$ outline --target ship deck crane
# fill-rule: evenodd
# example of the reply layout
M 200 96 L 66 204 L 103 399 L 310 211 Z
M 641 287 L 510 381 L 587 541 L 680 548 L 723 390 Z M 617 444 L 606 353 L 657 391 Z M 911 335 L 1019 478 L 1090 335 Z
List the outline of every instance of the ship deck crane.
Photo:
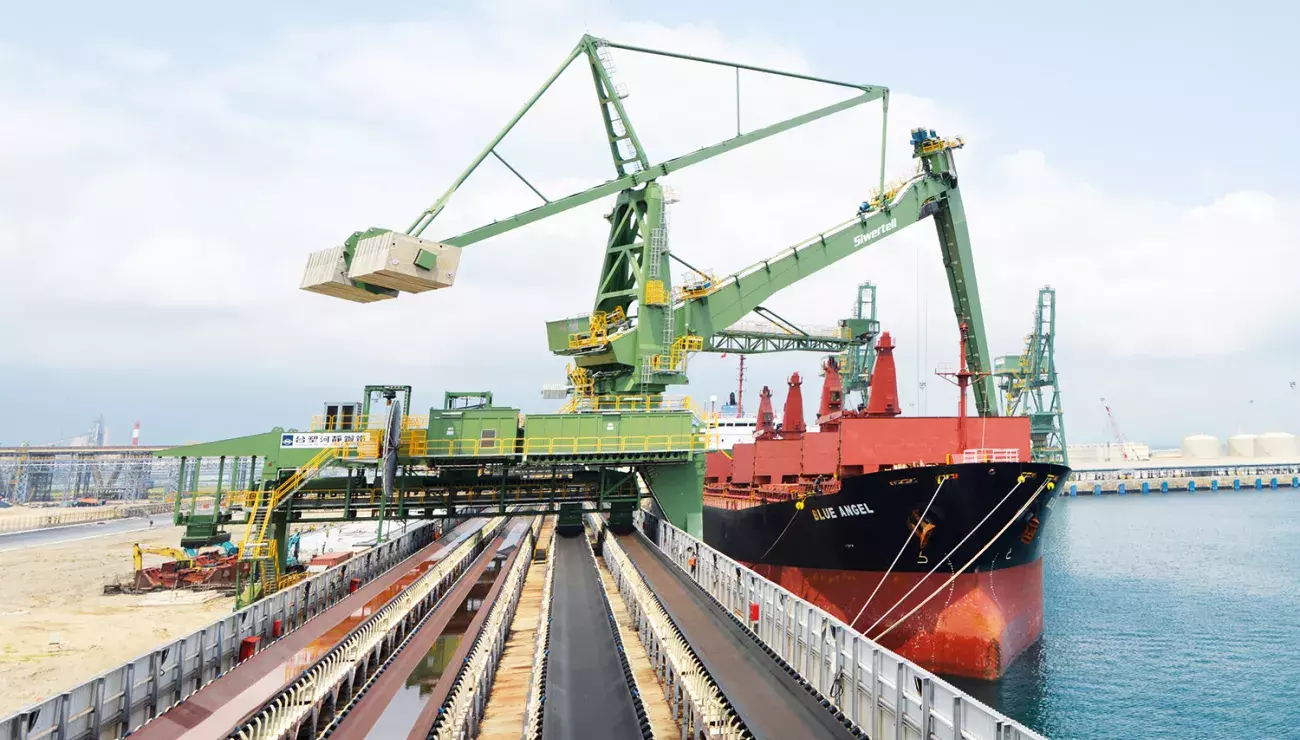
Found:
M 882 86 L 847 83 L 747 65 L 615 43 L 584 35 L 564 61 L 433 205 L 423 211 L 403 234 L 376 227 L 353 234 L 340 246 L 311 255 L 302 288 L 363 303 L 392 297 L 399 291 L 418 292 L 452 286 L 464 247 L 610 195 L 615 196 L 600 278 L 590 313 L 547 323 L 548 343 L 553 353 L 573 357 L 577 372 L 595 395 L 661 394 L 667 386 L 687 383 L 686 360 L 693 352 L 726 349 L 716 338 L 780 290 L 922 219 L 934 218 L 958 324 L 968 327 L 967 364 L 974 371 L 988 371 L 990 362 L 953 152 L 965 144 L 961 139 L 943 139 L 927 128 L 912 131 L 913 157 L 919 161 L 915 175 L 886 187 L 884 154 L 888 127 L 882 124 L 880 184 L 853 217 L 749 267 L 716 279 L 712 275 L 674 291 L 670 275 L 671 259 L 698 273 L 673 254 L 669 244 L 664 189 L 658 179 L 685 167 L 868 102 L 882 101 L 882 118 L 887 121 L 889 90 Z M 611 49 L 733 68 L 737 78 L 738 135 L 682 156 L 652 164 L 622 103 L 627 92 L 614 82 Z M 550 201 L 501 156 L 498 148 L 504 138 L 564 71 L 581 56 L 590 67 L 616 178 L 565 197 Z M 545 202 L 540 206 L 436 242 L 421 238 L 461 185 L 488 156 L 495 157 Z M 742 71 L 806 80 L 853 90 L 852 97 L 742 134 L 739 123 L 739 77 Z M 975 402 L 980 415 L 997 414 L 992 380 L 984 379 L 975 384 Z

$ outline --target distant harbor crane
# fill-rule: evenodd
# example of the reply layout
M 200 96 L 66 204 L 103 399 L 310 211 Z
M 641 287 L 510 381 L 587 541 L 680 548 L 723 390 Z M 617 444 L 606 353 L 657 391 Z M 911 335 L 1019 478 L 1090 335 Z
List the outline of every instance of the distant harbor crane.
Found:
M 1130 446 L 1128 441 L 1124 435 L 1111 409 L 1106 403 L 1106 398 L 1100 398 L 1106 413 L 1111 434 L 1115 438 L 1120 450 L 1122 458 L 1127 462 L 1130 458 Z
M 1034 461 L 1069 464 L 1059 384 L 1055 366 L 1054 348 L 1055 332 L 1055 290 L 1046 285 L 1039 292 L 1032 332 L 1026 336 L 1023 354 L 997 358 L 994 372 L 1003 395 L 1006 415 L 1021 415 L 1030 417 L 1032 453 Z

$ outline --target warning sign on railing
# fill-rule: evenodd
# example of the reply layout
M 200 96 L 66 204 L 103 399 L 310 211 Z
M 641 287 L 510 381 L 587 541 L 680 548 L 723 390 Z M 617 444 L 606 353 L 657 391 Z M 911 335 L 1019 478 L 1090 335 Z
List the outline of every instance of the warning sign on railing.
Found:
M 345 444 L 359 444 L 365 436 L 363 432 L 339 432 L 319 433 L 311 432 L 309 433 L 282 433 L 280 445 L 281 449 L 320 449 Z

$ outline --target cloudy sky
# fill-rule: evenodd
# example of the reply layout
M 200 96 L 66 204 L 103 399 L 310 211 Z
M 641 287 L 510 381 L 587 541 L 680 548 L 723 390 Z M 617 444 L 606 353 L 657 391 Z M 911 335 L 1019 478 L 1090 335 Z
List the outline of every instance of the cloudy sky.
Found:
M 1175 14 L 1129 2 L 1076 3 L 1045 14 L 1041 3 L 1001 3 L 1002 13 L 970 10 L 970 4 L 726 3 L 490 0 L 476 3 L 29 3 L 0 10 L 0 444 L 41 443 L 81 432 L 101 413 L 119 442 L 140 419 L 147 444 L 209 439 L 305 424 L 324 400 L 355 399 L 364 383 L 411 383 L 425 407 L 447 390 L 492 388 L 500 400 L 539 412 L 541 384 L 561 380 L 564 361 L 546 353 L 542 321 L 588 311 L 599 266 L 608 203 L 593 204 L 467 249 L 455 288 L 364 307 L 296 290 L 307 255 L 369 225 L 403 229 L 439 193 L 587 31 L 608 39 L 891 87 L 889 173 L 908 171 L 907 130 L 920 124 L 967 138 L 959 160 L 989 338 L 996 354 L 1018 353 L 1041 285 L 1056 287 L 1060 307 L 1058 357 L 1070 442 L 1107 441 L 1104 396 L 1128 437 L 1171 446 L 1182 434 L 1300 429 L 1299 317 L 1293 307 L 1300 265 L 1300 217 L 1289 134 L 1300 127 L 1292 91 L 1294 10 L 1257 3 L 1191 3 Z M 690 263 L 730 272 L 852 216 L 879 168 L 879 108 L 872 104 L 674 175 L 673 248 Z M 772 310 L 815 325 L 846 316 L 858 281 L 878 283 L 881 320 L 896 339 L 902 397 L 908 413 L 951 414 L 957 401 L 932 371 L 956 359 L 956 329 L 933 228 L 923 222 L 770 300 Z M 664 159 L 735 134 L 734 94 L 729 73 L 614 52 L 631 117 L 652 159 Z M 612 176 L 588 72 L 575 66 L 499 150 L 550 198 L 580 190 Z M 491 163 L 469 182 L 426 236 L 445 237 L 537 204 L 535 195 Z M 741 126 L 752 128 L 836 98 L 835 91 L 744 76 Z M 724 396 L 734 387 L 735 357 L 700 356 L 691 365 L 694 397 Z M 749 385 L 779 387 L 792 369 L 815 380 L 818 357 L 787 355 L 749 362 Z

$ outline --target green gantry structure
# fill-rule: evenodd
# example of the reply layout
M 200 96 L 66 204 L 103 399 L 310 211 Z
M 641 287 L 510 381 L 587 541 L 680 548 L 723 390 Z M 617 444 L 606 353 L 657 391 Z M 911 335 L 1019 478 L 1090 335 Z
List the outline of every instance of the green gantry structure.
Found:
M 245 600 L 282 587 L 286 524 L 304 518 L 364 519 L 453 517 L 483 507 L 520 513 L 548 511 L 578 502 L 624 517 L 642 498 L 651 497 L 673 524 L 701 537 L 704 459 L 711 446 L 709 415 L 664 393 L 670 386 L 687 384 L 687 361 L 694 352 L 807 350 L 845 354 L 861 390 L 869 380 L 872 341 L 875 337 L 874 288 L 835 337 L 812 336 L 767 310 L 762 303 L 777 292 L 927 217 L 935 223 L 958 324 L 967 327 L 967 365 L 978 373 L 974 400 L 981 416 L 998 413 L 990 362 L 954 155 L 965 143 L 922 128 L 910 132 L 916 173 L 886 185 L 884 157 L 887 127 L 882 125 L 880 174 L 873 191 L 850 218 L 730 275 L 695 269 L 673 252 L 669 239 L 667 199 L 660 179 L 685 167 L 857 106 L 880 100 L 882 121 L 887 121 L 889 89 L 620 44 L 585 35 L 559 66 L 438 199 L 401 232 L 376 227 L 355 232 L 340 245 L 310 255 L 302 289 L 363 303 L 453 286 L 464 250 L 474 244 L 598 199 L 614 196 L 600 275 L 589 312 L 546 323 L 551 352 L 570 358 L 566 404 L 560 413 L 523 415 L 515 408 L 493 406 L 490 394 L 451 394 L 425 417 L 410 415 L 409 387 L 367 386 L 363 403 L 332 403 L 307 433 L 281 431 L 166 451 L 181 458 L 254 456 L 261 464 L 236 502 L 248 512 L 239 551 L 254 572 Z M 615 81 L 611 49 L 731 68 L 736 78 L 737 135 L 680 157 L 651 161 L 623 104 L 627 93 Z M 568 196 L 550 200 L 498 151 L 504 138 L 569 66 L 581 59 L 590 71 L 614 169 L 612 179 Z M 422 237 L 468 178 L 489 156 L 507 168 L 543 202 L 534 208 L 438 241 Z M 742 73 L 772 75 L 840 87 L 850 93 L 844 100 L 750 131 L 741 130 L 740 81 Z M 231 514 L 196 503 L 201 496 L 183 484 L 176 519 L 190 526 L 193 540 L 218 539 Z M 774 325 L 772 333 L 735 328 L 751 312 L 764 317 Z M 377 393 L 389 404 L 386 415 L 370 414 L 370 398 Z M 675 261 L 693 277 L 676 286 L 670 273 Z
M 1031 422 L 1031 450 L 1034 461 L 1068 465 L 1068 454 L 1058 378 L 1055 365 L 1056 293 L 1049 285 L 1039 290 L 1032 331 L 1025 339 L 1025 348 L 1021 354 L 997 358 L 994 372 L 1003 395 L 1006 415 L 1027 415 Z

